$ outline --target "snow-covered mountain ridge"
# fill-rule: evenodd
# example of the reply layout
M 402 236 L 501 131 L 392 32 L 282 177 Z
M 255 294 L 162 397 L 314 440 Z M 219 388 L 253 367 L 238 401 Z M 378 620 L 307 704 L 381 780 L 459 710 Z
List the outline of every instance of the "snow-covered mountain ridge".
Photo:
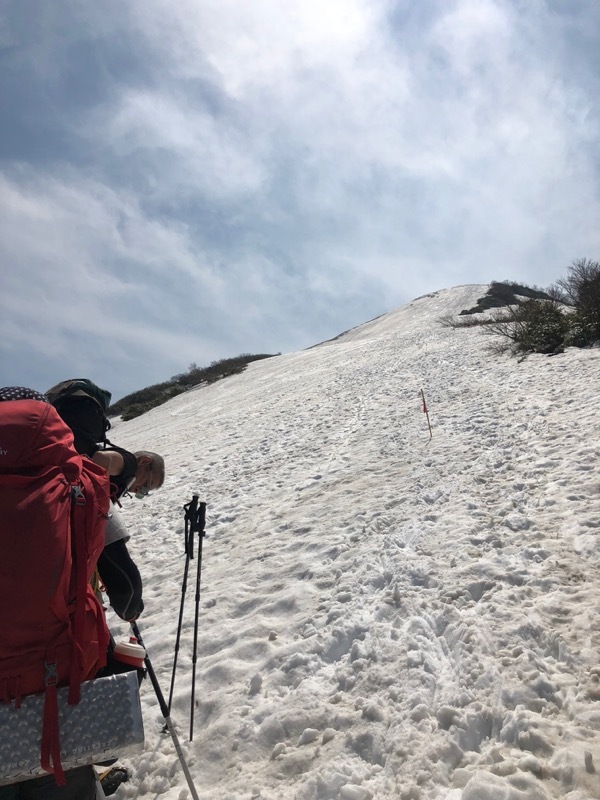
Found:
M 589 800 L 600 796 L 600 584 L 597 540 L 600 524 L 598 350 L 571 350 L 555 357 L 530 356 L 523 362 L 489 353 L 482 329 L 450 330 L 435 320 L 473 306 L 486 286 L 469 286 L 435 292 L 312 349 L 251 364 L 245 373 L 183 395 L 129 423 L 116 423 L 113 440 L 128 447 L 155 449 L 165 455 L 169 474 L 164 488 L 142 503 L 133 501 L 123 510 L 132 531 L 131 546 L 145 579 L 146 612 L 139 624 L 164 687 L 168 689 L 183 571 L 182 506 L 195 492 L 208 503 L 208 535 L 204 545 L 195 738 L 185 749 L 201 796 L 217 800 L 437 799 L 454 800 Z M 120 797 L 183 798 L 186 786 L 169 741 L 160 732 L 160 716 L 150 685 L 143 687 L 148 746 L 146 755 L 131 764 L 134 780 L 120 788 Z M 173 713 L 184 739 L 189 711 L 193 590 L 189 594 Z M 433 431 L 431 442 L 419 390 L 427 397 Z
M 340 343 L 401 332 L 405 334 L 417 330 L 429 330 L 440 317 L 458 315 L 463 311 L 473 307 L 481 297 L 485 295 L 489 288 L 489 284 L 469 284 L 450 289 L 440 290 L 422 296 L 405 305 L 341 334 L 331 341 Z

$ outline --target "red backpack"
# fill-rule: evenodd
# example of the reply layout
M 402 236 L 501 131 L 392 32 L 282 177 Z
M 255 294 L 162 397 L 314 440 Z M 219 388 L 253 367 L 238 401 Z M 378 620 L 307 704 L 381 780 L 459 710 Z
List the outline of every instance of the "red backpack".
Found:
M 58 724 L 57 687 L 69 685 L 69 704 L 79 703 L 81 682 L 90 678 L 105 664 L 109 635 L 104 612 L 89 583 L 104 545 L 104 527 L 109 505 L 109 481 L 106 471 L 75 451 L 71 432 L 51 405 L 37 400 L 11 400 L 0 403 L 0 701 L 13 702 L 18 709 L 22 696 L 45 691 L 40 763 L 43 769 L 54 774 L 59 786 L 65 782 L 61 764 Z

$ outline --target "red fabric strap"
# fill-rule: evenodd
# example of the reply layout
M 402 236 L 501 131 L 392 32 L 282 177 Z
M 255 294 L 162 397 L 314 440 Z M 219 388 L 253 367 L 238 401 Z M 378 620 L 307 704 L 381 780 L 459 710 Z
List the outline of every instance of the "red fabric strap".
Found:
M 57 785 L 63 787 L 66 783 L 60 757 L 60 746 L 58 713 L 56 660 L 49 654 L 46 663 L 46 684 L 43 717 L 41 748 L 41 765 L 44 770 L 54 775 Z
M 85 536 L 85 520 L 87 508 L 85 498 L 82 494 L 78 495 L 74 493 L 72 501 L 71 530 L 76 591 L 73 627 L 73 653 L 69 686 L 69 694 L 68 701 L 70 705 L 78 704 L 80 697 L 80 687 L 83 677 L 83 666 L 84 662 L 83 645 L 85 622 L 85 611 L 87 591 L 87 552 Z

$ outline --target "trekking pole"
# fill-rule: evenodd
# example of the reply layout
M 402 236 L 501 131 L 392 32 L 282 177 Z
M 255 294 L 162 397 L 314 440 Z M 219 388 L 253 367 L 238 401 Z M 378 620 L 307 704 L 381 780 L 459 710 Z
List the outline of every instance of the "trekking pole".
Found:
M 190 561 L 193 557 L 193 530 L 191 533 L 191 522 L 194 511 L 191 509 L 197 506 L 198 496 L 194 495 L 192 501 L 184 506 L 185 516 L 185 541 L 184 545 L 185 549 L 186 559 L 182 584 L 182 589 L 178 624 L 170 688 L 168 705 L 169 711 L 171 709 L 180 644 L 185 598 L 187 589 L 187 585 L 189 566 Z
M 192 678 L 191 703 L 190 726 L 190 743 L 193 738 L 193 734 L 195 703 L 196 668 L 197 656 L 198 628 L 199 621 L 200 589 L 202 559 L 202 545 L 205 532 L 206 503 L 202 502 L 198 505 L 198 496 L 194 495 L 190 505 L 191 526 L 190 539 L 192 539 L 194 532 L 198 533 L 198 554 L 196 583 L 195 606 L 194 633 L 194 640 L 192 662 L 193 667 Z
M 160 709 L 172 739 L 184 773 L 191 793 L 193 800 L 200 800 L 192 778 L 181 747 L 179 740 L 170 717 L 170 712 L 163 695 L 151 662 L 147 652 L 144 659 L 145 665 L 159 703 Z M 139 644 L 146 650 L 137 622 L 131 623 L 134 634 L 138 640 Z

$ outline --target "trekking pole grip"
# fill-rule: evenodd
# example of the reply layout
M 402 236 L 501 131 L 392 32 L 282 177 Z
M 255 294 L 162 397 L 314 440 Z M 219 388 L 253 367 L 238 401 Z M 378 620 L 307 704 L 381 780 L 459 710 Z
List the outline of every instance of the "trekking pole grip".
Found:
M 198 502 L 199 496 L 194 494 L 191 501 L 184 505 L 185 537 L 185 553 L 189 558 L 193 559 L 193 535 L 195 531 L 195 521 L 198 511 Z
M 198 534 L 198 553 L 195 604 L 194 633 L 194 639 L 192 661 L 192 677 L 191 700 L 190 727 L 190 743 L 193 739 L 195 702 L 196 674 L 198 639 L 199 613 L 202 558 L 202 545 L 205 532 L 206 502 L 201 502 L 197 510 L 194 522 L 194 529 Z

